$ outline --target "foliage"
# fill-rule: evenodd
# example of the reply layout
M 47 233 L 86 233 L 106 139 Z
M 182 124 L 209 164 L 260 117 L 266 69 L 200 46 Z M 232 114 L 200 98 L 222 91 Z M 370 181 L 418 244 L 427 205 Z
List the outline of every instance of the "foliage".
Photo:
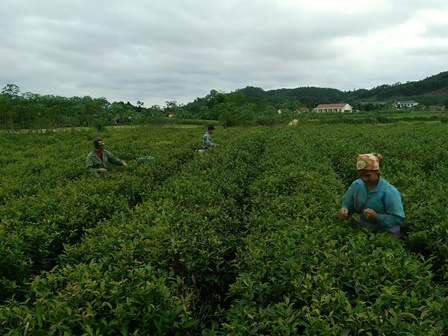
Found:
M 5 177 L 0 182 L 0 256 L 1 260 L 0 333 L 4 335 L 380 335 L 445 335 L 448 329 L 447 268 L 445 257 L 448 250 L 446 211 L 448 181 L 445 173 L 446 159 L 439 154 L 446 144 L 447 124 L 437 121 L 426 122 L 348 123 L 323 118 L 311 123 L 309 115 L 293 127 L 217 127 L 213 140 L 223 145 L 203 155 L 194 151 L 199 147 L 204 127 L 136 127 L 106 128 L 102 134 L 112 152 L 129 163 L 127 171 L 114 166 L 106 175 L 85 175 L 84 160 L 98 132 L 91 128 L 70 131 L 1 133 L 0 174 Z M 340 222 L 337 213 L 343 193 L 356 176 L 355 165 L 356 154 L 375 151 L 384 155 L 382 175 L 401 191 L 407 219 L 401 239 L 385 234 L 376 234 L 352 221 Z M 137 157 L 154 156 L 154 161 L 139 162 Z
M 21 94 L 19 86 L 12 84 L 7 84 L 0 93 L 0 129 L 12 131 L 23 129 L 54 129 L 64 127 L 90 127 L 102 133 L 108 126 L 125 124 L 140 125 L 151 125 L 170 124 L 172 116 L 178 123 L 182 120 L 218 120 L 225 127 L 262 125 L 271 126 L 286 123 L 302 114 L 315 108 L 318 104 L 348 102 L 357 110 L 376 113 L 370 122 L 389 122 L 389 116 L 379 115 L 390 111 L 398 100 L 414 100 L 420 104 L 416 108 L 429 112 L 426 120 L 433 115 L 430 111 L 443 111 L 448 100 L 448 88 L 445 83 L 448 73 L 444 72 L 417 82 L 397 83 L 393 85 L 382 85 L 370 90 L 362 89 L 345 92 L 330 88 L 305 87 L 290 89 L 280 89 L 265 91 L 260 88 L 250 86 L 227 93 L 212 89 L 209 94 L 185 105 L 180 105 L 175 101 L 166 101 L 165 108 L 155 105 L 146 109 L 141 101 L 137 101 L 137 107 L 128 102 L 109 102 L 105 97 L 93 98 L 88 96 L 71 98 L 49 95 L 39 95 L 28 92 Z M 357 118 L 339 117 L 335 120 L 356 124 Z
M 377 101 L 386 101 L 395 102 L 401 100 L 414 100 L 420 104 L 420 110 L 435 105 L 440 109 L 447 106 L 448 96 L 447 78 L 448 72 L 443 72 L 417 82 L 397 83 L 390 85 L 386 84 L 370 89 L 359 89 L 346 92 L 331 88 L 303 87 L 288 89 L 277 89 L 265 91 L 261 88 L 249 86 L 229 93 L 219 92 L 213 90 L 205 98 L 197 98 L 194 102 L 186 104 L 184 109 L 194 115 L 201 118 L 204 116 L 204 110 L 213 111 L 217 105 L 226 105 L 231 97 L 240 95 L 239 104 L 250 103 L 255 105 L 256 114 L 260 115 L 271 108 L 294 111 L 300 108 L 314 109 L 318 104 L 333 103 L 349 103 L 357 109 L 369 111 L 381 109 Z M 370 104 L 361 104 L 370 102 Z
M 3 129 L 9 130 L 28 129 L 51 129 L 65 127 L 91 127 L 97 130 L 103 130 L 105 126 L 120 123 L 128 123 L 141 124 L 145 121 L 148 122 L 158 117 L 162 117 L 162 110 L 157 106 L 149 108 L 143 108 L 141 102 L 137 107 L 129 103 L 118 102 L 110 103 L 104 97 L 96 98 L 92 98 L 88 96 L 67 98 L 58 96 L 48 95 L 41 95 L 30 93 L 20 94 L 20 88 L 13 84 L 8 84 L 2 90 L 0 94 L 0 121 Z

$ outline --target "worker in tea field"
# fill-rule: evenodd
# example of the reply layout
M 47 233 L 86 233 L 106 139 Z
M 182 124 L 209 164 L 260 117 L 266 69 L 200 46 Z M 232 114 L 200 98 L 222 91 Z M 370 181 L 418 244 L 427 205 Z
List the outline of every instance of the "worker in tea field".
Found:
M 400 232 L 400 226 L 405 220 L 405 215 L 399 191 L 385 180 L 381 177 L 380 166 L 382 156 L 374 152 L 369 154 L 359 154 L 357 161 L 358 179 L 353 182 L 343 197 L 339 217 L 344 220 L 355 213 L 360 214 L 358 222 L 360 225 L 370 227 L 377 231 L 384 231 L 399 236 Z
M 88 173 L 96 172 L 103 173 L 107 172 L 108 164 L 113 164 L 117 166 L 121 166 L 127 169 L 127 164 L 122 160 L 121 160 L 108 151 L 106 149 L 104 140 L 101 138 L 95 138 L 94 141 L 94 147 L 93 151 L 88 154 L 86 160 L 86 169 Z
M 211 148 L 218 147 L 220 146 L 220 144 L 216 144 L 212 142 L 212 140 L 211 135 L 214 134 L 214 129 L 215 129 L 213 125 L 210 125 L 205 133 L 202 138 L 204 152 L 205 152 Z

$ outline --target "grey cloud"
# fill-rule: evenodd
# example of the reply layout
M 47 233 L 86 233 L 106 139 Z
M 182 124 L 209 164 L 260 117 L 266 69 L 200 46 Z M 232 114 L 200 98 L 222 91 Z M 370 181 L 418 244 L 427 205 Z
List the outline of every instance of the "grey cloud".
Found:
M 105 97 L 111 101 L 144 101 L 146 107 L 174 99 L 184 104 L 209 93 L 211 89 L 230 91 L 250 85 L 271 89 L 286 87 L 313 86 L 330 87 L 346 90 L 417 79 L 443 71 L 447 53 L 446 24 L 444 20 L 432 20 L 428 13 L 433 12 L 448 14 L 448 4 L 443 0 L 415 1 L 376 1 L 377 6 L 367 7 L 372 1 L 366 1 L 366 7 L 348 8 L 329 6 L 309 6 L 309 2 L 296 0 L 288 7 L 285 1 L 251 0 L 244 1 L 230 0 L 205 1 L 199 0 L 133 0 L 126 2 L 115 0 L 84 1 L 26 0 L 4 0 L 5 4 L 0 13 L 2 23 L 0 53 L 0 85 L 11 83 L 18 84 L 22 91 L 69 96 L 89 95 L 93 97 Z M 395 30 L 399 25 L 408 24 L 413 21 L 424 23 L 424 30 L 418 33 L 407 32 L 405 36 L 411 42 L 403 44 Z

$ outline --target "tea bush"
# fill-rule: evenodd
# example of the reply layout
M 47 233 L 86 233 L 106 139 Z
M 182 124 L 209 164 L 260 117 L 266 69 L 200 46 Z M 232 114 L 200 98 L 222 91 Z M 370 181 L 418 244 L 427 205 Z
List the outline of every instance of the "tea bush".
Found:
M 110 151 L 128 163 L 127 171 L 115 166 L 105 175 L 85 175 L 84 159 L 98 134 L 92 130 L 43 133 L 1 134 L 3 146 L 0 150 L 0 208 L 1 212 L 0 239 L 1 276 L 0 333 L 7 335 L 274 335 L 383 335 L 445 335 L 448 328 L 446 275 L 447 230 L 445 157 L 441 154 L 446 143 L 446 123 L 376 123 L 372 125 L 324 124 L 318 125 L 302 124 L 295 127 L 257 127 L 217 129 L 214 140 L 223 146 L 202 155 L 194 151 L 201 146 L 202 128 L 159 128 L 153 127 L 109 128 L 101 132 Z M 376 234 L 357 225 L 355 218 L 341 222 L 337 215 L 343 193 L 356 177 L 356 154 L 379 151 L 383 156 L 382 175 L 400 190 L 407 217 L 400 239 L 384 234 Z M 155 160 L 139 162 L 137 158 L 150 156 Z

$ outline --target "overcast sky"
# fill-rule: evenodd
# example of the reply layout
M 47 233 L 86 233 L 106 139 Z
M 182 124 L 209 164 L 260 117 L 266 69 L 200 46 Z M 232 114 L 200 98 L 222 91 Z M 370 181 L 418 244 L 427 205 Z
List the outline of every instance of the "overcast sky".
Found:
M 265 90 L 311 86 L 334 88 L 344 91 L 419 80 L 448 70 L 448 0 L 125 0 L 0 0 L 0 89 L 9 83 L 19 86 L 21 93 L 30 92 L 44 95 L 105 97 L 108 101 L 143 102 L 145 107 L 164 106 L 167 100 L 184 104 L 206 96 L 212 89 L 228 93 L 247 86 L 259 87 Z

